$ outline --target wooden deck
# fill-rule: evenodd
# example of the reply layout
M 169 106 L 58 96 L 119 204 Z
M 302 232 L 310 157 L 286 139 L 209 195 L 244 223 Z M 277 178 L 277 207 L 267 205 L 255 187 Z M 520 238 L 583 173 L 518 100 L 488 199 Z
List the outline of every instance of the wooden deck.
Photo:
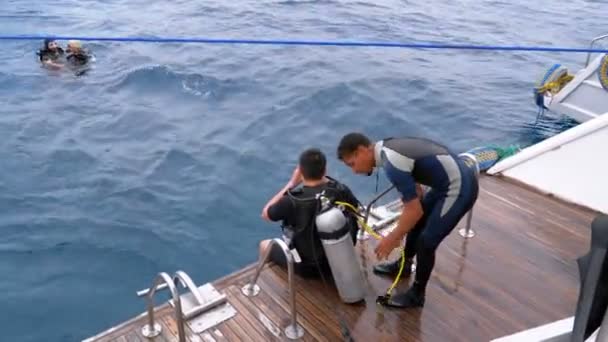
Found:
M 305 330 L 304 341 L 343 341 L 336 310 L 341 311 L 355 341 L 486 341 L 574 315 L 578 291 L 578 271 L 575 260 L 589 248 L 590 223 L 595 216 L 595 212 L 567 204 L 501 178 L 482 176 L 480 196 L 474 210 L 473 227 L 478 235 L 466 241 L 455 230 L 439 248 L 435 268 L 429 284 L 425 306 L 421 309 L 400 310 L 377 307 L 375 297 L 384 293 L 392 280 L 375 276 L 370 270 L 375 260 L 371 253 L 377 241 L 370 239 L 357 247 L 367 254 L 366 263 L 369 289 L 365 305 L 348 305 L 340 302 L 335 289 L 325 287 L 321 281 L 297 279 L 297 302 L 298 320 Z M 191 341 L 285 341 L 283 327 L 290 321 L 286 272 L 274 265 L 269 265 L 263 270 L 258 283 L 262 290 L 258 296 L 249 298 L 241 294 L 240 289 L 250 278 L 254 270 L 252 265 L 213 283 L 218 290 L 228 296 L 228 300 L 238 312 L 233 318 L 199 335 L 193 334 L 186 323 L 186 333 Z M 150 341 L 140 333 L 146 318 L 143 314 L 89 340 L 91 341 Z M 165 304 L 157 309 L 157 317 L 162 323 L 163 333 L 153 341 L 177 341 L 177 330 L 171 307 Z M 401 281 L 399 288 L 406 289 L 411 279 Z

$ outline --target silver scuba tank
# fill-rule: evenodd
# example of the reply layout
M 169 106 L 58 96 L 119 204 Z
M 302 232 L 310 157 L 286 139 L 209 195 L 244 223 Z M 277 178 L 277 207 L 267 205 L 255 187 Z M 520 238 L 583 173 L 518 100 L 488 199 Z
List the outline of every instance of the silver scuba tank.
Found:
M 321 197 L 323 205 L 321 212 L 316 216 L 315 221 L 318 232 L 340 297 L 344 303 L 353 303 L 361 301 L 365 298 L 365 293 L 364 280 L 360 265 L 356 254 L 349 228 L 348 222 L 344 214 L 338 207 L 332 206 L 326 198 Z

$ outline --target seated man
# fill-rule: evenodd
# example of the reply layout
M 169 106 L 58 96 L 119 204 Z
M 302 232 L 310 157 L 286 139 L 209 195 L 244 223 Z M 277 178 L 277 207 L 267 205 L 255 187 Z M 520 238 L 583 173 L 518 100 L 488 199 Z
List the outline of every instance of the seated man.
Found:
M 357 207 L 359 202 L 348 187 L 326 176 L 326 157 L 320 150 L 312 148 L 305 151 L 300 155 L 299 166 L 295 169 L 289 182 L 267 203 L 262 212 L 262 218 L 271 221 L 282 221 L 282 226 L 286 242 L 293 252 L 294 247 L 297 255 L 293 261 L 302 260 L 294 264 L 295 273 L 306 278 L 320 276 L 319 269 L 325 277 L 331 277 L 331 271 L 320 239 L 317 234 L 315 222 L 315 218 L 319 208 L 319 201 L 314 197 L 323 191 L 327 197 L 334 200 L 347 202 Z M 287 261 L 279 246 L 273 245 L 269 259 L 282 267 L 287 267 Z M 358 228 L 354 215 L 347 213 L 349 221 L 353 243 L 356 243 L 356 236 Z M 260 254 L 261 256 L 271 240 L 263 240 L 260 244 Z M 292 189 L 301 183 L 304 185 L 299 189 Z

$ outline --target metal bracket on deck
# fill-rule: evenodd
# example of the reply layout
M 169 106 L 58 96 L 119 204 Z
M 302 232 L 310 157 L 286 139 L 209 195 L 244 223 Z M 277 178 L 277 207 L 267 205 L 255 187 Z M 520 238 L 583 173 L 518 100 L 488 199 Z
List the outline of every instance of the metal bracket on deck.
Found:
M 197 287 L 189 276 L 184 271 L 177 271 L 171 279 L 166 273 L 160 273 L 153 285 L 150 289 L 145 289 L 137 292 L 137 296 L 146 296 L 148 303 L 148 309 L 149 323 L 142 328 L 142 334 L 147 337 L 153 337 L 158 335 L 161 330 L 161 326 L 154 322 L 154 310 L 152 298 L 157 291 L 169 288 L 172 294 L 172 298 L 168 303 L 175 309 L 175 316 L 179 334 L 179 341 L 185 341 L 183 322 L 185 319 L 194 333 L 200 333 L 236 315 L 236 311 L 228 302 L 226 296 L 220 293 L 209 283 Z M 189 289 L 189 292 L 180 296 L 177 288 L 177 284 L 181 284 L 183 288 Z
M 236 315 L 236 311 L 228 301 L 226 295 L 219 293 L 212 284 L 207 283 L 197 288 L 190 288 L 191 292 L 181 296 L 182 308 L 183 314 L 193 332 L 197 334 L 217 325 L 224 321 L 229 319 Z M 170 299 L 169 304 L 174 307 L 174 301 Z
M 174 276 L 174 280 L 179 279 L 184 286 L 190 290 L 190 292 L 182 296 L 182 311 L 183 317 L 187 320 L 213 308 L 227 302 L 226 296 L 224 294 L 220 294 L 211 284 L 207 283 L 200 287 L 197 287 L 189 276 L 184 271 L 177 271 Z M 170 299 L 169 303 L 175 307 L 174 301 Z

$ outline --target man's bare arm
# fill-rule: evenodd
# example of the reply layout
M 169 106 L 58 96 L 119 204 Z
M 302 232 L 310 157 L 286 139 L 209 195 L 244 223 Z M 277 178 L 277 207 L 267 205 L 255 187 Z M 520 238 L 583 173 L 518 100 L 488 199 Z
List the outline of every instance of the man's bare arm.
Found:
M 301 173 L 298 166 L 292 173 L 291 178 L 284 187 L 275 194 L 267 203 L 264 207 L 262 211 L 262 217 L 267 220 L 270 220 L 268 216 L 268 208 L 279 201 L 283 196 L 286 191 L 300 184 L 302 180 Z

